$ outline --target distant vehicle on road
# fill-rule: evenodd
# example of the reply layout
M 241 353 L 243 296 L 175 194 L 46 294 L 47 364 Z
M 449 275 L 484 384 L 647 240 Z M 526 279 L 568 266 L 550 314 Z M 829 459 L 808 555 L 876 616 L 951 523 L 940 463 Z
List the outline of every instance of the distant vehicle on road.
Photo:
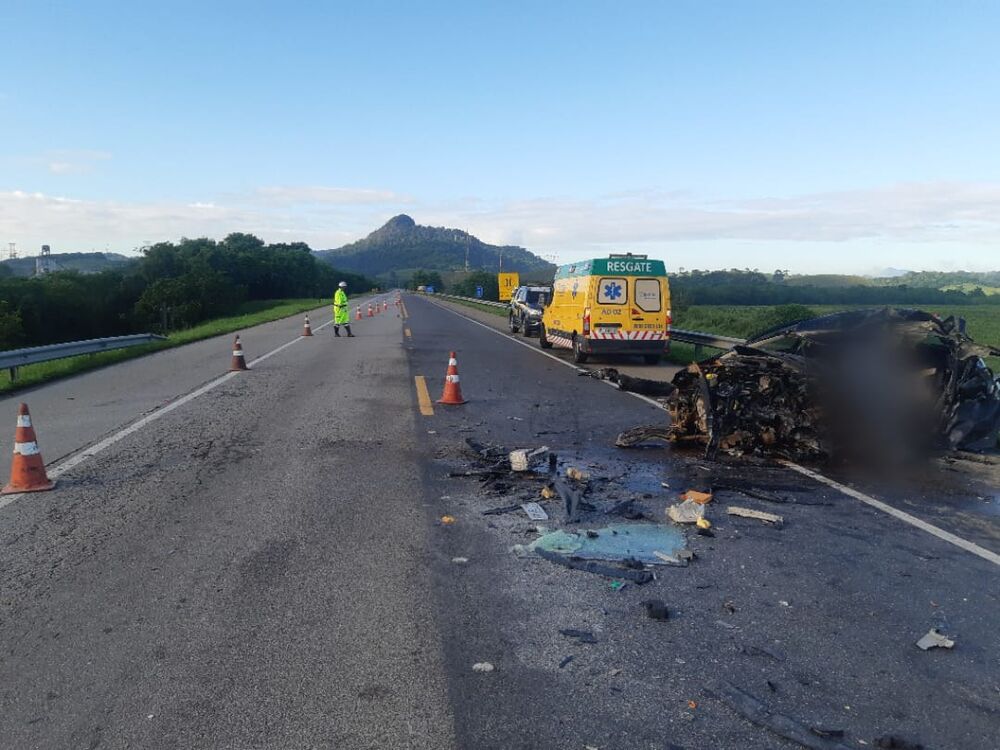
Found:
M 539 343 L 542 348 L 558 347 L 572 349 L 576 363 L 583 363 L 593 354 L 641 354 L 648 364 L 656 364 L 669 344 L 670 310 L 670 294 L 663 261 L 648 259 L 646 255 L 634 255 L 630 253 L 563 265 L 556 272 L 551 302 L 544 310 L 539 331 Z
M 511 333 L 521 332 L 523 336 L 528 337 L 536 333 L 539 327 L 544 307 L 552 296 L 552 288 L 548 286 L 538 286 L 524 285 L 516 288 L 511 297 L 509 313 L 509 326 Z

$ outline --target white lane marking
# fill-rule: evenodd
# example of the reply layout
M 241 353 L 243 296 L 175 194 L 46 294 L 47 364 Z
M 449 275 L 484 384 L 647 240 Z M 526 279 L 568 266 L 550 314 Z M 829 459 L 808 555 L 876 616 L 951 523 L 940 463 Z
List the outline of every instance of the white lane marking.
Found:
M 580 372 L 584 368 L 579 368 L 575 365 L 537 347 L 510 336 L 503 331 L 492 327 L 452 309 L 435 302 L 427 301 L 441 309 L 463 318 L 474 324 L 478 325 L 512 343 L 520 345 L 537 354 L 547 357 L 560 364 L 568 367 L 576 372 Z M 665 407 L 654 399 L 640 394 L 629 392 L 623 392 L 628 395 L 648 403 L 661 410 L 665 410 Z M 608 381 L 600 380 L 603 384 L 621 392 L 614 384 Z
M 948 542 L 1000 566 L 1000 555 L 948 532 L 887 504 L 792 462 L 782 461 L 781 463 L 802 474 L 823 483 L 888 514 L 912 525 L 938 538 Z M 440 304 L 432 301 L 435 306 L 459 316 L 496 334 L 513 343 L 519 344 L 535 352 L 578 371 L 574 365 L 517 339 L 512 338 L 501 331 Z M 663 405 L 651 398 L 640 394 L 624 392 L 628 395 L 647 402 L 661 409 L 666 409 Z M 610 386 L 615 387 L 611 382 L 601 381 Z
M 52 467 L 46 467 L 49 479 L 55 479 L 72 470 L 85 461 L 176 409 L 190 402 L 240 374 L 238 370 L 218 377 L 197 389 L 158 409 L 130 425 L 58 463 Z M 302 340 L 301 336 L 251 361 L 249 365 L 259 363 Z M 0 510 L 21 497 L 24 493 L 0 496 Z M 317 331 L 333 324 L 332 320 L 317 327 Z
M 1000 555 L 955 535 L 863 493 L 809 469 L 789 461 L 781 461 L 782 464 L 797 472 L 835 489 L 842 493 L 916 527 L 942 540 L 959 547 L 997 565 L 1000 565 Z

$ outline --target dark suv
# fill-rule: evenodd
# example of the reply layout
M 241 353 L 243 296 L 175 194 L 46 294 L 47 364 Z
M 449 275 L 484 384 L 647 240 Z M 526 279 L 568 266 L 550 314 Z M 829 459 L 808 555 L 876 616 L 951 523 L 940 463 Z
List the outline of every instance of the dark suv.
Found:
M 516 288 L 511 297 L 509 313 L 509 326 L 512 333 L 520 332 L 526 337 L 530 336 L 538 331 L 543 309 L 551 298 L 552 290 L 550 286 L 539 286 L 527 285 Z

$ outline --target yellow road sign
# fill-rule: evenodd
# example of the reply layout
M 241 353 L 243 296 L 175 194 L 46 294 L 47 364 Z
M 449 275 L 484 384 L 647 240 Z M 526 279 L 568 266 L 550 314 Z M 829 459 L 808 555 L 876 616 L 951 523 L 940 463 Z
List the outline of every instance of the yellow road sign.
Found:
M 499 301 L 509 301 L 514 291 L 519 285 L 519 274 L 515 272 L 513 273 L 498 273 Z

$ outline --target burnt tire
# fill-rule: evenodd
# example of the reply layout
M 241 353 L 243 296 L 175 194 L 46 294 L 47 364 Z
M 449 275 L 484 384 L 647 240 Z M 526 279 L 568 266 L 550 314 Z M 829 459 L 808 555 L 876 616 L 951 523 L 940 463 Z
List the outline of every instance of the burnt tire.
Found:
M 544 324 L 539 323 L 539 328 L 539 336 L 538 336 L 540 348 L 545 349 L 551 349 L 553 345 L 547 338 Z

